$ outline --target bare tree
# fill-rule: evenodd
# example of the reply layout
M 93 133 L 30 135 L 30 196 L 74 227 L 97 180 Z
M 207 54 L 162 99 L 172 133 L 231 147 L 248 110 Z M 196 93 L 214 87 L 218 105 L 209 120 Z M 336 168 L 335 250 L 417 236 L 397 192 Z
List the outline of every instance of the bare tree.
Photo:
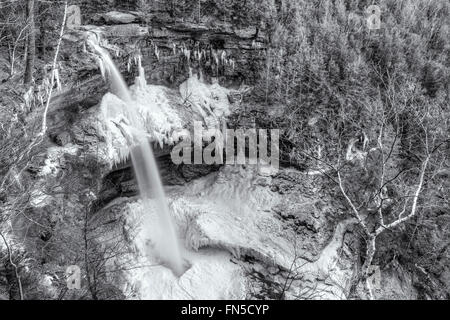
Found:
M 398 143 L 400 133 L 398 127 L 394 131 L 393 135 L 388 130 L 390 115 L 382 108 L 380 115 L 380 126 L 376 146 L 368 150 L 355 150 L 353 139 L 349 144 L 346 155 L 346 163 L 338 163 L 337 174 L 337 180 L 340 191 L 362 230 L 366 241 L 366 247 L 363 264 L 357 273 L 350 289 L 350 295 L 354 294 L 359 283 L 364 283 L 367 294 L 370 299 L 374 298 L 369 279 L 372 265 L 376 252 L 377 239 L 385 232 L 403 225 L 417 215 L 421 209 L 421 197 L 425 188 L 427 176 L 433 176 L 433 172 L 442 168 L 432 165 L 433 158 L 440 152 L 440 148 L 449 142 L 440 138 L 440 133 L 436 131 L 433 122 L 432 115 L 418 113 L 414 115 L 416 130 L 415 140 L 418 145 L 414 158 L 417 165 L 400 169 L 395 164 L 394 153 Z M 368 180 L 353 180 L 356 171 L 349 170 L 345 171 L 345 167 L 356 160 L 358 160 L 357 168 L 362 166 Z M 363 148 L 367 148 L 368 142 L 364 139 Z M 391 140 L 387 146 L 385 142 L 389 139 Z
M 18 153 L 14 160 L 14 163 L 18 164 L 29 156 L 31 151 L 38 145 L 42 142 L 44 138 L 47 131 L 47 116 L 56 76 L 58 56 L 64 33 L 67 16 L 67 10 L 68 6 L 67 1 L 65 3 L 63 20 L 61 26 L 59 37 L 53 61 L 51 73 L 49 89 L 47 93 L 45 105 L 43 110 L 41 131 L 37 133 L 34 139 L 30 142 L 26 148 L 16 153 Z M 5 184 L 10 176 L 10 174 L 16 170 L 16 166 L 13 164 L 5 175 L 0 185 L 0 192 L 4 188 Z M 18 171 L 18 176 L 20 180 L 21 173 L 27 168 L 26 164 L 22 169 Z

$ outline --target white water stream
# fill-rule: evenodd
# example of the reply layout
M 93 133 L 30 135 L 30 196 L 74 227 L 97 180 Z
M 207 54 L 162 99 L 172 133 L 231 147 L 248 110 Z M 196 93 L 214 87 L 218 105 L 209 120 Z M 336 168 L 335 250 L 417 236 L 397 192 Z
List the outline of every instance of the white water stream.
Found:
M 94 42 L 89 43 L 100 56 L 103 67 L 108 73 L 111 84 L 111 90 L 128 105 L 127 113 L 130 126 L 134 129 L 132 137 L 127 137 L 133 166 L 144 208 L 151 211 L 151 199 L 155 199 L 158 216 L 159 227 L 165 235 L 164 242 L 157 245 L 162 262 L 168 266 L 177 276 L 181 275 L 184 271 L 183 260 L 181 256 L 179 242 L 175 230 L 167 203 L 165 194 L 153 152 L 149 142 L 147 134 L 142 124 L 138 119 L 137 103 L 133 100 L 128 87 L 125 82 L 121 74 L 107 51 Z M 144 70 L 141 64 L 141 60 L 139 57 L 139 76 L 138 80 L 141 85 L 145 80 Z

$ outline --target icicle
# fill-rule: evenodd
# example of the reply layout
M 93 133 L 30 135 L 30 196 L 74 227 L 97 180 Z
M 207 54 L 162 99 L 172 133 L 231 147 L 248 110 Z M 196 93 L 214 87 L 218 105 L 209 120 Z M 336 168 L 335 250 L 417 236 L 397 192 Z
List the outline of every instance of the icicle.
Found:
M 30 87 L 28 91 L 24 94 L 25 105 L 27 110 L 31 110 L 31 105 L 33 96 L 32 91 L 32 87 Z M 23 106 L 22 109 L 23 111 Z
M 60 80 L 59 69 L 55 69 L 54 72 L 54 76 L 56 81 L 57 87 L 57 91 L 61 91 L 62 89 L 61 81 Z
M 105 67 L 103 61 L 100 57 L 96 57 L 97 59 L 97 60 L 101 73 L 103 79 L 106 80 L 106 76 Z
M 44 86 L 46 93 L 47 97 L 49 95 L 50 91 L 50 81 L 48 77 L 46 77 L 44 81 Z
M 226 61 L 226 57 L 227 55 L 225 50 L 223 50 L 221 54 L 221 60 L 222 64 L 226 64 L 224 62 Z
M 154 52 L 157 59 L 159 62 L 160 59 L 158 46 L 156 44 L 155 47 Z
M 140 53 L 137 57 L 138 65 L 138 75 L 139 73 L 138 80 L 138 85 L 142 88 L 146 87 L 147 84 L 145 76 L 145 70 L 142 65 L 142 57 Z
M 217 66 L 219 66 L 219 59 L 217 51 L 213 49 L 212 52 L 213 57 Z
M 175 43 L 173 43 L 172 46 L 173 50 L 173 54 L 175 55 L 177 51 L 177 48 Z
M 12 174 L 14 177 L 14 179 L 18 185 L 20 189 L 23 189 L 23 186 L 20 180 L 20 175 L 14 167 L 12 170 Z
M 44 102 L 42 92 L 42 88 L 40 85 L 39 90 L 37 96 L 38 99 L 42 106 L 43 104 L 44 106 Z

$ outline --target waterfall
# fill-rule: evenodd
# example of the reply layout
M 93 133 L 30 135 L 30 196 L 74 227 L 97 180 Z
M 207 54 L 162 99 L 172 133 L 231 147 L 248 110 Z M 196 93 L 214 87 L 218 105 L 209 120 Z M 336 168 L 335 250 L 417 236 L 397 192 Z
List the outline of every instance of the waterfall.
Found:
M 129 90 L 121 74 L 106 50 L 95 43 L 91 41 L 89 43 L 100 56 L 103 64 L 103 68 L 108 72 L 113 92 L 129 106 L 127 111 L 129 120 L 131 125 L 135 130 L 132 138 L 128 139 L 133 167 L 137 180 L 144 210 L 151 210 L 151 203 L 153 198 L 156 202 L 156 208 L 159 219 L 159 226 L 165 235 L 165 242 L 159 246 L 160 250 L 159 254 L 164 263 L 168 265 L 176 275 L 180 276 L 184 271 L 183 261 L 180 252 L 178 240 L 167 203 L 165 194 L 153 152 L 151 147 L 142 121 L 139 121 L 138 116 L 137 104 L 132 98 Z M 137 80 L 140 85 L 146 86 L 144 71 L 140 57 L 138 58 L 139 70 L 139 76 Z

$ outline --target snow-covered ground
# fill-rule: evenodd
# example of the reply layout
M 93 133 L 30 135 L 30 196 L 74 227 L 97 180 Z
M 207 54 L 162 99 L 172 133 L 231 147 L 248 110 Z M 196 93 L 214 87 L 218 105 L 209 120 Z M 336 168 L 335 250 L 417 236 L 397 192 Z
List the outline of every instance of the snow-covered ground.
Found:
M 165 236 L 164 231 L 159 229 L 158 216 L 153 207 L 146 211 L 144 209 L 140 200 L 133 203 L 129 203 L 126 209 L 127 226 L 129 234 L 133 234 L 134 256 L 134 264 L 143 267 L 134 268 L 126 272 L 125 277 L 126 278 L 124 291 L 126 295 L 136 299 L 244 299 L 246 292 L 246 282 L 243 270 L 234 260 L 230 252 L 215 248 L 195 249 L 182 244 L 182 255 L 187 270 L 178 278 L 162 261 L 159 257 L 164 247 Z M 172 198 L 168 201 L 172 202 Z

